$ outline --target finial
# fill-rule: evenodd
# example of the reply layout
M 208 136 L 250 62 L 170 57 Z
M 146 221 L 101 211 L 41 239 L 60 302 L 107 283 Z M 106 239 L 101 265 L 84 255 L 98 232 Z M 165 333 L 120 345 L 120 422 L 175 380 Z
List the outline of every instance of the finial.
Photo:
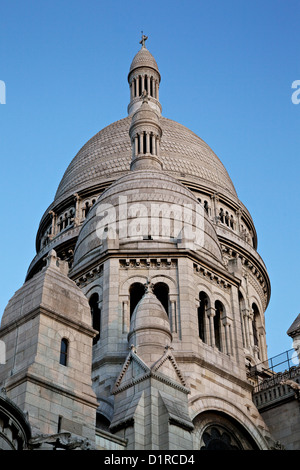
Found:
M 140 42 L 141 45 L 142 43 L 142 47 L 145 47 L 145 42 L 148 38 L 148 36 L 146 36 L 143 34 L 143 30 L 141 33 L 142 33 L 142 38 Z
M 147 281 L 144 285 L 145 289 L 145 293 L 153 293 L 153 290 L 154 286 L 150 281 L 148 278 Z

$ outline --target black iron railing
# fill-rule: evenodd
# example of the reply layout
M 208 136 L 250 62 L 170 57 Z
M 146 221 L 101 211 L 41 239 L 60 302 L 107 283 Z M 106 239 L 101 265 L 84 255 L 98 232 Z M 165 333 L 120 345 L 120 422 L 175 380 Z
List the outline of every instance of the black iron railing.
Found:
M 262 407 L 283 399 L 283 398 L 294 394 L 293 390 L 286 382 L 286 380 L 291 380 L 299 384 L 300 382 L 300 366 L 299 361 L 294 349 L 291 349 L 270 359 L 267 361 L 256 366 L 257 371 L 256 374 L 264 378 L 254 387 L 253 394 L 253 398 L 254 402 L 258 408 Z

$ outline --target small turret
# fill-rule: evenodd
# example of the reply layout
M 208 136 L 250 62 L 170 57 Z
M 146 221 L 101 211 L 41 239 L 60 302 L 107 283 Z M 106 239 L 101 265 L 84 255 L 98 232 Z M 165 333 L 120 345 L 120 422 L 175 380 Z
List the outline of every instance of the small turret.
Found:
M 164 308 L 153 292 L 152 285 L 148 283 L 145 285 L 146 291 L 144 295 L 136 307 L 132 315 L 128 337 L 128 342 L 136 347 L 138 354 L 146 364 L 151 365 L 163 356 L 166 346 L 170 345 L 172 341 L 172 336 L 170 330 L 170 323 L 166 312 Z
M 130 88 L 130 102 L 128 106 L 128 114 L 131 115 L 142 105 L 142 96 L 144 91 L 146 91 L 149 97 L 149 105 L 160 115 L 162 109 L 159 100 L 159 87 L 161 78 L 157 64 L 154 58 L 145 45 L 145 41 L 149 38 L 143 34 L 140 43 L 142 46 L 138 53 L 135 56 L 131 64 L 128 76 L 128 81 Z

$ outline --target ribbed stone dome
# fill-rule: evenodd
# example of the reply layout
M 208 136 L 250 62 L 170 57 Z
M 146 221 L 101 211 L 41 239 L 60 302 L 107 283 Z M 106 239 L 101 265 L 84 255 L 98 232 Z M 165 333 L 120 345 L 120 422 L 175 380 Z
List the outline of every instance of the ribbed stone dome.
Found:
M 146 47 L 142 47 L 138 52 L 133 59 L 131 64 L 129 73 L 136 69 L 136 68 L 143 67 L 148 67 L 152 68 L 158 72 L 159 73 L 158 65 L 157 65 L 156 61 L 152 55 L 148 50 Z
M 104 240 L 108 234 L 104 234 L 105 228 L 108 224 L 109 230 L 109 238 L 118 240 L 120 250 L 137 249 L 137 243 L 143 243 L 148 234 L 153 238 L 147 242 L 147 250 L 151 249 L 151 243 L 155 249 L 173 249 L 181 246 L 181 241 L 186 244 L 187 249 L 200 250 L 202 258 L 208 258 L 216 264 L 222 263 L 222 255 L 220 245 L 214 228 L 202 207 L 192 193 L 174 178 L 162 171 L 146 169 L 131 172 L 117 181 L 104 191 L 88 214 L 79 234 L 74 253 L 73 273 L 98 257 L 105 244 Z M 162 209 L 158 215 L 157 209 Z M 176 219 L 176 223 L 171 221 Z M 172 212 L 175 208 L 176 212 Z
M 112 181 L 129 172 L 132 155 L 132 149 L 128 130 L 133 119 L 129 116 L 121 120 L 116 121 L 99 132 L 84 145 L 74 158 L 66 170 L 57 190 L 54 203 L 58 203 L 68 196 L 80 191 L 108 181 Z M 162 135 L 160 147 L 160 157 L 164 170 L 175 178 L 202 185 L 216 192 L 220 192 L 231 198 L 237 199 L 235 188 L 223 164 L 212 150 L 200 137 L 184 126 L 176 122 L 160 116 L 160 124 L 162 131 Z

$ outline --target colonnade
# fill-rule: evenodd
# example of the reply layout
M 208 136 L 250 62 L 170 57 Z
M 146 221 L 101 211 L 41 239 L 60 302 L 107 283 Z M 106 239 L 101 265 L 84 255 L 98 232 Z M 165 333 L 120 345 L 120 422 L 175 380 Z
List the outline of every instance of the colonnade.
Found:
M 148 95 L 158 100 L 159 100 L 159 81 L 149 75 L 138 75 L 132 79 L 130 86 L 131 94 L 131 100 L 137 97 L 140 97 L 143 92 L 143 91 L 147 91 Z

